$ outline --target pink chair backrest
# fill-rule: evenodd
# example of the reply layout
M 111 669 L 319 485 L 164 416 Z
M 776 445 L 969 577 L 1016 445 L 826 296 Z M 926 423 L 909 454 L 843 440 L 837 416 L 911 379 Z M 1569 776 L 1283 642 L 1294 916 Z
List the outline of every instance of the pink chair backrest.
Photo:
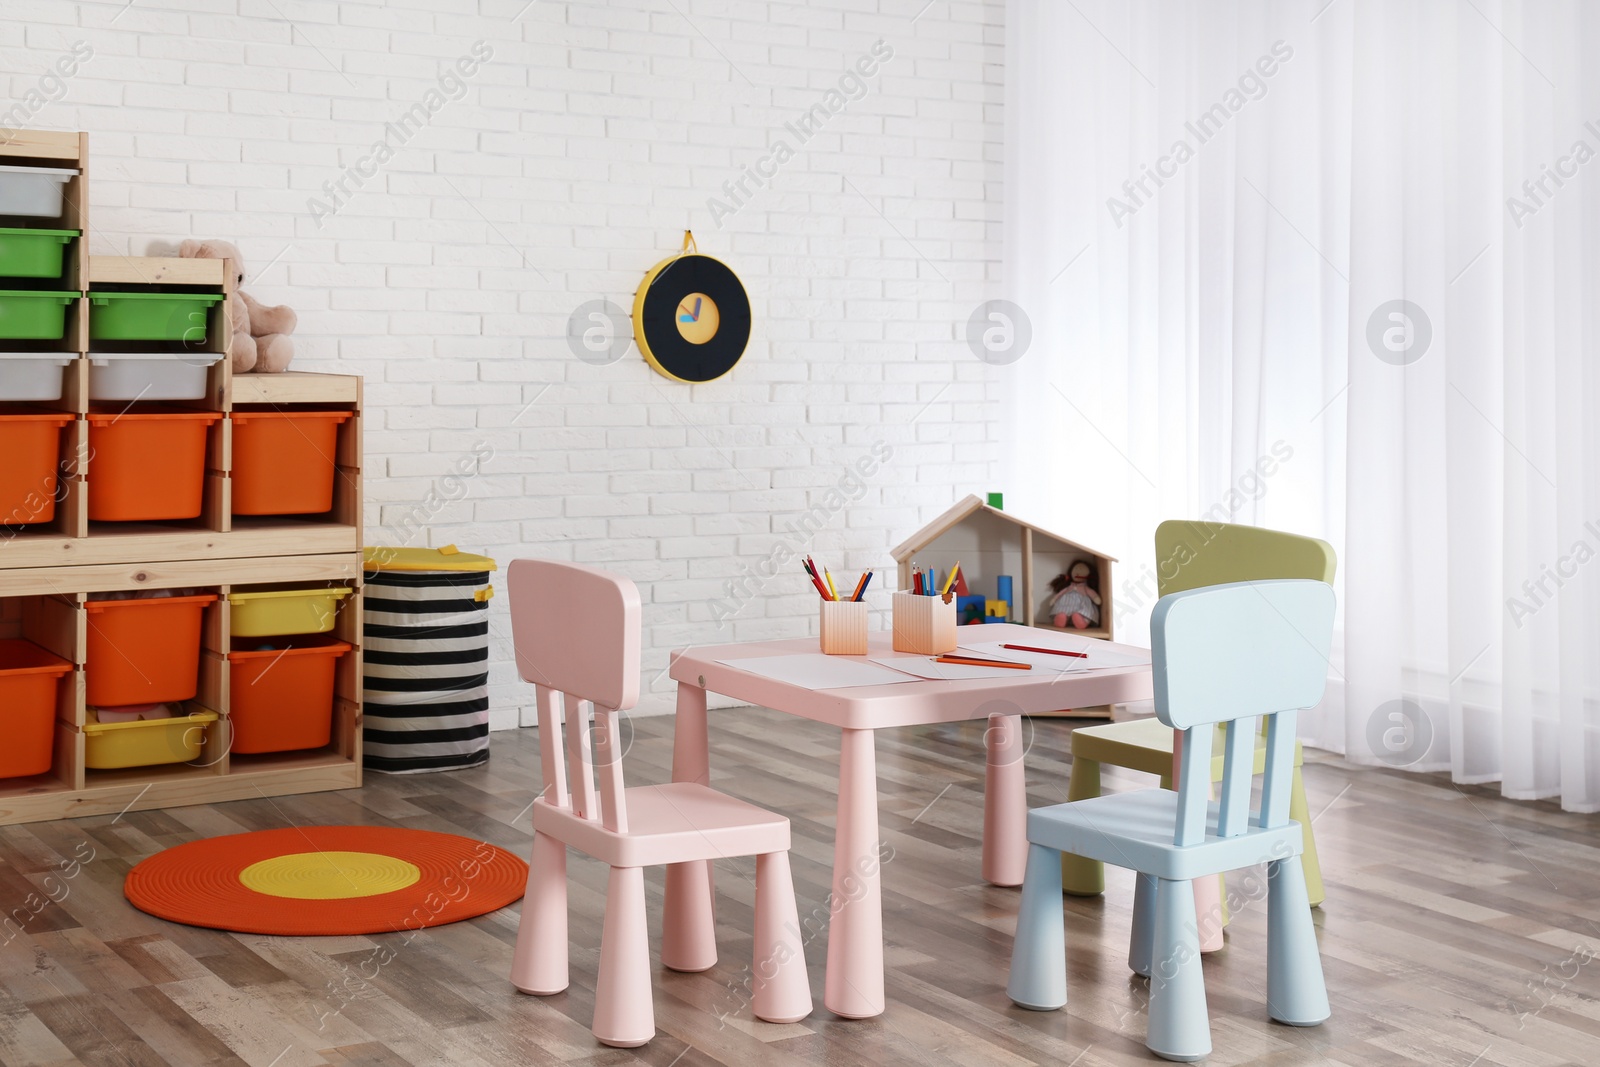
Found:
M 635 706 L 639 697 L 641 606 L 637 589 L 631 580 L 587 565 L 521 558 L 509 564 L 508 583 L 514 647 L 520 677 L 535 685 L 546 801 L 590 820 L 598 817 L 609 830 L 627 833 L 617 713 Z M 591 705 L 595 713 L 593 737 L 589 728 Z M 566 734 L 563 746 L 562 707 L 566 712 Z M 594 767 L 600 770 L 597 796 Z M 570 794 L 567 783 L 569 769 L 573 780 Z

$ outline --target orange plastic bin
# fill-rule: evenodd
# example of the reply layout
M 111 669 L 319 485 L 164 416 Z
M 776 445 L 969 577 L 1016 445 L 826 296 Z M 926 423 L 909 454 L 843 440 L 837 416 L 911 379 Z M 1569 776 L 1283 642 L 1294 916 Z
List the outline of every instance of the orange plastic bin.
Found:
M 234 515 L 286 515 L 319 514 L 332 510 L 336 466 L 338 427 L 352 418 L 352 411 L 305 411 L 237 412 L 232 413 L 233 502 L 232 509 Z
M 57 690 L 60 679 L 73 669 L 69 662 L 26 640 L 0 639 L 0 721 L 4 730 L 4 743 L 0 745 L 0 778 L 40 775 L 49 771 L 53 763 Z
M 331 638 L 307 637 L 268 642 L 272 647 L 230 651 L 230 697 L 231 751 L 246 754 L 320 748 L 331 740 L 337 660 L 353 648 L 349 643 Z
M 0 414 L 0 525 L 21 525 L 48 522 L 54 519 L 58 492 L 58 466 L 61 450 L 61 430 L 74 421 L 73 415 L 52 413 Z
M 174 410 L 153 412 L 97 413 L 89 414 L 89 519 L 105 521 L 160 521 L 190 519 L 201 516 L 204 489 L 208 429 L 223 418 L 219 413 Z
M 84 606 L 87 613 L 86 683 L 88 704 L 101 707 L 183 701 L 197 696 L 203 609 L 218 599 L 214 594 L 191 596 L 89 601 Z

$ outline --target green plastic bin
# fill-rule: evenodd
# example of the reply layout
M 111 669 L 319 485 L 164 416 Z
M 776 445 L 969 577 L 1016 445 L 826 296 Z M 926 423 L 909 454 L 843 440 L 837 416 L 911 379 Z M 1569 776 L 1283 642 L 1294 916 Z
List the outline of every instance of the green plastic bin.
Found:
M 90 336 L 92 340 L 130 341 L 135 340 L 175 340 L 196 343 L 206 341 L 209 308 L 225 299 L 222 294 L 149 292 L 90 292 Z
M 0 227 L 0 277 L 59 278 L 62 274 L 64 250 L 71 240 L 79 235 L 79 230 L 58 230 Z
M 0 339 L 61 339 L 66 329 L 66 309 L 78 299 L 79 294 L 75 292 L 0 290 Z

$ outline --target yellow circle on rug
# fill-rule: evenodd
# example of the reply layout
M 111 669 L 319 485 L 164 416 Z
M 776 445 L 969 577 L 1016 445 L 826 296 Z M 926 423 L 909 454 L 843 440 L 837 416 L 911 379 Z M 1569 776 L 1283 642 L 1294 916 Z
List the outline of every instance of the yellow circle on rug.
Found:
M 241 870 L 237 878 L 244 886 L 262 894 L 295 899 L 318 900 L 344 899 L 380 895 L 408 888 L 420 879 L 422 873 L 416 865 L 395 857 L 370 852 L 331 851 L 294 853 L 259 861 Z

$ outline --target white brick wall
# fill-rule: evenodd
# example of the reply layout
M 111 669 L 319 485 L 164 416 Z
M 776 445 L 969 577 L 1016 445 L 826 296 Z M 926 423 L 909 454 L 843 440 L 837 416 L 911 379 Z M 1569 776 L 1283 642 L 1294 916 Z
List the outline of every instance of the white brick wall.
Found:
M 369 541 L 393 543 L 406 513 L 427 518 L 426 540 L 509 559 L 529 554 L 599 563 L 634 577 L 645 599 L 645 710 L 670 707 L 667 653 L 674 646 L 814 633 L 815 602 L 797 565 L 739 595 L 739 613 L 719 626 L 712 606 L 784 541 L 822 557 L 836 573 L 888 565 L 887 549 L 963 493 L 995 488 L 997 372 L 971 356 L 962 338 L 974 304 L 999 293 L 1003 1 L 533 0 L 459 0 L 134 0 L 133 4 L 7 1 L 0 44 L 9 107 L 26 101 L 52 62 L 81 38 L 95 53 L 25 124 L 91 131 L 93 253 L 168 254 L 184 236 L 234 238 L 250 261 L 253 295 L 300 311 L 297 367 L 366 376 Z M 589 366 L 568 351 L 565 324 L 577 304 L 602 296 L 627 309 L 644 270 L 677 249 L 684 227 L 745 278 L 756 322 L 744 363 L 724 382 L 691 387 L 656 376 L 635 352 L 613 366 Z M 854 98 L 719 227 L 707 202 L 758 160 L 880 40 L 893 52 Z M 494 53 L 445 104 L 319 226 L 307 202 L 343 174 L 480 39 Z M 494 725 L 513 726 L 530 695 L 514 677 L 503 596 L 495 606 Z M 784 532 L 814 506 L 828 519 L 813 539 Z M 893 452 L 869 477 L 852 480 L 877 443 Z M 492 450 L 476 475 L 454 484 L 449 472 Z M 845 508 L 827 503 L 842 481 L 856 499 Z

